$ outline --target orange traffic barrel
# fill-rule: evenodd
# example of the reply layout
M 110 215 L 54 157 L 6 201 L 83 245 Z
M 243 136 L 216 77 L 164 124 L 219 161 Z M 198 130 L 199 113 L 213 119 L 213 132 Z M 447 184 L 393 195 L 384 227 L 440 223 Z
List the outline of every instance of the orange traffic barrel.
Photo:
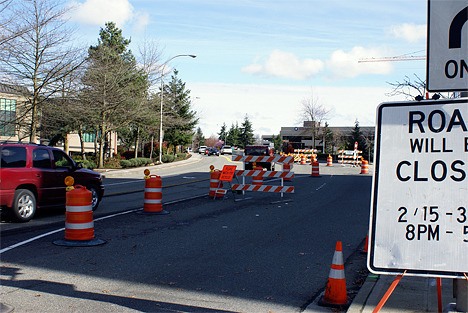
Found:
M 221 198 L 225 196 L 219 192 L 217 192 L 218 190 L 219 189 L 223 187 L 223 183 L 219 180 L 221 173 L 221 171 L 217 170 L 212 170 L 210 173 L 210 182 L 209 197 L 212 198 Z
M 263 183 L 263 176 L 261 175 L 257 175 L 252 177 L 252 184 L 255 185 L 262 185 Z M 255 166 L 253 169 L 257 171 L 263 171 L 263 167 L 259 166 Z
M 160 214 L 168 214 L 168 211 L 163 210 L 162 201 L 162 180 L 160 176 L 154 175 L 148 175 L 145 179 L 144 202 L 143 213 Z
M 368 174 L 369 172 L 369 168 L 368 161 L 363 159 L 361 165 L 361 170 L 360 174 Z
M 307 163 L 306 161 L 307 159 L 305 155 L 303 153 L 300 158 L 300 163 L 301 165 L 305 165 Z
M 92 207 L 92 193 L 83 186 L 79 185 L 72 187 L 67 183 L 66 202 L 65 227 L 65 240 L 54 241 L 54 244 L 70 246 L 88 246 L 97 245 L 105 243 L 103 240 L 95 239 L 93 214 Z M 71 180 L 73 184 L 73 179 L 71 179 Z
M 327 162 L 326 166 L 333 166 L 333 159 L 331 155 L 329 154 L 327 158 Z
M 321 176 L 319 174 L 319 162 L 315 161 L 311 163 L 313 164 L 312 165 L 311 176 L 313 177 L 317 177 Z

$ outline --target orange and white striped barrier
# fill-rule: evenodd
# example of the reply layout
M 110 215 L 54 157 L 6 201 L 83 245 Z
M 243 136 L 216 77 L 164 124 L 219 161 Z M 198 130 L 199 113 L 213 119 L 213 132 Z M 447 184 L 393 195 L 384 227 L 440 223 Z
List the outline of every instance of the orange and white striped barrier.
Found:
M 70 177 L 66 177 L 66 182 L 67 186 L 66 199 L 65 228 L 65 240 L 54 241 L 54 244 L 65 246 L 91 246 L 106 243 L 103 240 L 95 239 L 93 214 L 92 207 L 92 193 L 83 186 L 79 185 L 72 187 L 67 180 Z M 73 184 L 73 178 L 71 178 L 71 184 Z
M 233 155 L 232 157 L 232 161 L 236 161 L 251 162 L 266 162 L 287 163 L 293 163 L 294 161 L 294 157 L 292 156 L 282 156 L 278 155 L 272 156 L 251 156 Z
M 311 176 L 314 177 L 320 177 L 319 172 L 319 162 L 315 161 L 316 162 L 312 162 Z
M 337 240 L 334 254 L 332 263 L 324 295 L 319 303 L 320 305 L 329 306 L 344 306 L 348 304 L 344 266 L 342 248 L 342 242 Z
M 246 185 L 238 184 L 233 184 L 232 186 L 232 190 L 237 191 L 257 191 L 262 192 L 283 193 L 294 193 L 294 186 L 283 186 L 261 185 L 256 185 L 244 184 Z
M 283 163 L 282 170 L 283 170 L 283 174 L 286 176 L 282 177 L 284 181 L 291 181 L 292 178 L 294 174 L 293 172 L 291 177 L 288 176 L 291 171 L 291 165 L 288 163 Z
M 333 166 L 333 157 L 329 154 L 327 158 L 327 165 L 325 166 Z
M 144 199 L 144 203 L 143 212 L 148 213 L 167 214 L 168 212 L 163 210 L 162 201 L 162 180 L 160 176 L 154 175 L 149 175 L 145 180 Z
M 360 174 L 368 174 L 369 172 L 369 168 L 368 161 L 363 159 L 361 165 L 361 170 Z
M 357 150 L 355 155 L 354 150 L 339 150 L 338 153 L 340 153 L 338 161 L 341 165 L 350 164 L 354 166 L 358 166 L 361 162 L 361 158 L 360 153 L 361 155 L 362 151 Z
M 287 177 L 289 180 L 294 177 L 294 172 L 288 171 L 273 171 L 253 170 L 236 170 L 235 173 L 236 176 L 240 176 L 251 177 L 260 176 L 264 178 L 282 178 L 286 180 Z M 287 164 L 286 162 L 283 166 Z

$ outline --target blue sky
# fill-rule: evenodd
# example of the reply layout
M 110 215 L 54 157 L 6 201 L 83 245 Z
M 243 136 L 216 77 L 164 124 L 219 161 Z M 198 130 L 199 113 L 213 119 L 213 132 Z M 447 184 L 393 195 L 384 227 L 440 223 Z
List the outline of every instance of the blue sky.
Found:
M 301 114 L 302 100 L 312 98 L 331 110 L 327 122 L 332 126 L 353 126 L 356 118 L 362 126 L 375 125 L 375 109 L 379 103 L 404 99 L 386 96 L 392 90 L 388 82 L 402 81 L 406 75 L 411 77 L 415 74 L 425 79 L 425 61 L 358 63 L 359 59 L 405 55 L 425 55 L 426 44 L 427 0 L 271 0 L 267 1 L 259 0 L 75 0 L 67 3 L 76 6 L 71 16 L 81 40 L 89 44 L 96 44 L 100 27 L 107 21 L 114 21 L 123 31 L 124 36 L 132 39 L 131 50 L 135 53 L 144 40 L 156 42 L 161 52 L 161 63 L 178 54 L 196 54 L 197 58 L 180 57 L 173 60 L 167 66 L 179 69 L 179 76 L 191 91 L 194 109 L 198 112 L 201 128 L 206 137 L 218 132 L 223 122 L 229 127 L 237 122 L 241 124 L 246 114 L 252 122 L 256 134 L 278 134 L 282 126 L 302 126 Z

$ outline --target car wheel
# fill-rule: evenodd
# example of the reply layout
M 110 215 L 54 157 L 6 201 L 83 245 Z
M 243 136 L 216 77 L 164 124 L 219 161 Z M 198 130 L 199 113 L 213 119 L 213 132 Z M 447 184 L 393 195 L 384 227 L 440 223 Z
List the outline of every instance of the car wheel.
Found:
M 20 222 L 27 222 L 31 220 L 35 214 L 37 206 L 36 205 L 36 198 L 33 192 L 27 189 L 19 189 L 15 191 L 13 206 L 12 212 L 15 219 Z
M 99 195 L 97 187 L 93 186 L 88 186 L 90 187 L 86 187 L 92 194 L 92 210 L 94 211 L 98 208 L 101 198 L 100 200 Z

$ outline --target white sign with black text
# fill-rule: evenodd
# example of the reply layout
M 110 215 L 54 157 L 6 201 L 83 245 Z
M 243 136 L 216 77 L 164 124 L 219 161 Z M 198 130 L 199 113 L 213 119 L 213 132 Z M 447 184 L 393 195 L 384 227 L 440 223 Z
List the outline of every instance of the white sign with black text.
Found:
M 377 119 L 373 189 L 371 209 L 368 262 L 369 270 L 375 273 L 402 273 L 406 270 L 408 275 L 461 277 L 468 272 L 468 98 L 455 100 L 387 103 L 381 104 L 377 110 Z
M 459 91 L 468 90 L 468 0 L 428 0 L 428 21 L 427 52 L 427 87 L 429 91 Z

